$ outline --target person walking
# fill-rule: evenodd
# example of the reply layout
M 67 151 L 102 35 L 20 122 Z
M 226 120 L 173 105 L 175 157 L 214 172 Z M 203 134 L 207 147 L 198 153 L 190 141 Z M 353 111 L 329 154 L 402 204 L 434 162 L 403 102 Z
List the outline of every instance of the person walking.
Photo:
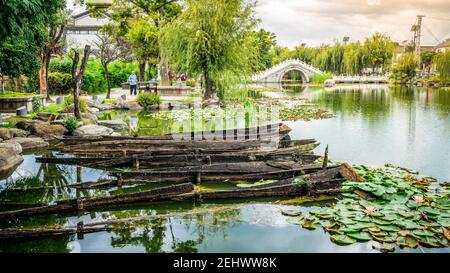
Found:
M 129 77 L 128 82 L 130 86 L 130 95 L 133 96 L 133 92 L 134 90 L 134 95 L 137 95 L 137 78 L 135 72 L 136 71 L 132 71 L 132 73 Z

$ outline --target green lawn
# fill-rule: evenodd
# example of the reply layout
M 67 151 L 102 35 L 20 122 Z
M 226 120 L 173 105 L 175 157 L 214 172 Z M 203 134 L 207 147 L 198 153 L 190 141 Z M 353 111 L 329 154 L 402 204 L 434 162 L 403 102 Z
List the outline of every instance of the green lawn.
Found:
M 35 93 L 27 93 L 21 92 L 7 91 L 3 94 L 4 93 L 0 92 L 0 98 L 12 98 L 27 97 L 34 96 L 37 94 Z

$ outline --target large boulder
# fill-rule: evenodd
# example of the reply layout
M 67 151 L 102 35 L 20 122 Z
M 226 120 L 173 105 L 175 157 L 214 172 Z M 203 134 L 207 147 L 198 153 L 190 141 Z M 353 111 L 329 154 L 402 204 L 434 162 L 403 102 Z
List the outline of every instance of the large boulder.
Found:
M 19 143 L 15 142 L 0 142 L 0 149 L 2 148 L 6 148 L 13 149 L 16 153 L 21 154 L 22 152 L 22 147 Z
M 4 140 L 8 140 L 14 137 L 27 137 L 30 133 L 24 130 L 19 129 L 15 128 L 0 128 L 0 138 Z
M 74 131 L 74 135 L 77 136 L 109 136 L 114 132 L 113 129 L 104 126 L 94 125 L 86 125 L 80 127 Z
M 41 138 L 37 137 L 30 137 L 26 138 L 22 137 L 17 137 L 19 138 L 14 138 L 4 142 L 5 143 L 17 143 L 21 145 L 23 151 L 25 151 L 42 148 L 49 146 L 49 145 L 46 141 Z
M 9 177 L 10 175 L 17 167 L 23 160 L 23 157 L 12 148 L 0 147 L 0 179 L 3 179 Z
M 43 137 L 58 136 L 66 134 L 68 132 L 66 128 L 62 125 L 52 124 L 38 120 L 28 120 L 24 121 L 21 121 L 16 124 L 17 128 L 25 130 L 36 136 Z
M 128 129 L 128 125 L 122 120 L 106 120 L 104 121 L 99 121 L 98 124 L 112 129 L 116 131 L 123 131 Z

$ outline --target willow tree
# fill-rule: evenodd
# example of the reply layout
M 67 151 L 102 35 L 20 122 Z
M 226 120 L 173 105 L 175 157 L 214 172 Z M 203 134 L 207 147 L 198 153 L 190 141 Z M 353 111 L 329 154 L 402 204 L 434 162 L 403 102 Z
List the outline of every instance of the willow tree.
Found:
M 439 74 L 440 79 L 443 84 L 449 84 L 450 80 L 450 51 L 448 51 L 437 54 L 434 59 L 434 63 L 436 67 L 436 69 Z
M 168 55 L 170 61 L 183 70 L 198 75 L 202 75 L 205 89 L 205 98 L 210 98 L 213 94 L 224 91 L 226 85 L 233 82 L 235 83 L 246 76 L 251 74 L 253 60 L 256 56 L 252 32 L 257 24 L 253 10 L 254 4 L 241 0 L 185 0 L 185 11 L 173 21 L 165 26 L 161 32 L 161 41 Z

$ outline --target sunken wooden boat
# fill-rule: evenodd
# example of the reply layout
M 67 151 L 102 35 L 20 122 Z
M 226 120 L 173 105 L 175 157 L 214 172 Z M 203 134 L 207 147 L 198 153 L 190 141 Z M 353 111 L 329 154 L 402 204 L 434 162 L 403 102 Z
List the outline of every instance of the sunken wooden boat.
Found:
M 192 192 L 194 188 L 193 184 L 189 183 L 176 185 L 144 191 L 132 193 L 115 195 L 111 196 L 84 199 L 84 198 L 57 202 L 55 204 L 44 206 L 28 208 L 11 211 L 6 211 L 0 212 L 0 218 L 11 217 L 17 217 L 42 214 L 49 214 L 67 211 L 78 211 L 87 210 L 95 208 L 113 205 L 135 203 L 161 201 L 170 199 L 180 194 Z
M 321 157 L 310 153 L 296 152 L 285 152 L 282 148 L 272 152 L 253 154 L 240 154 L 228 153 L 203 155 L 205 154 L 195 155 L 191 154 L 181 155 L 157 155 L 153 156 L 144 154 L 120 157 L 108 156 L 110 157 L 57 157 L 40 157 L 36 158 L 36 162 L 70 165 L 80 165 L 84 167 L 95 168 L 122 168 L 126 167 L 145 168 L 175 167 L 198 166 L 206 164 L 232 163 L 237 162 L 272 161 L 294 161 L 303 164 L 310 164 Z
M 64 136 L 57 138 L 66 145 L 71 145 L 83 143 L 90 143 L 107 141 L 140 140 L 244 140 L 246 139 L 259 140 L 279 138 L 281 139 L 290 133 L 292 129 L 283 123 L 271 124 L 263 126 L 249 128 L 233 129 L 212 131 L 183 133 L 151 136 Z
M 347 180 L 358 181 L 363 181 L 349 165 L 345 164 L 338 166 L 334 166 L 324 170 L 304 175 L 267 184 L 259 185 L 255 185 L 248 188 L 237 188 L 228 190 L 209 192 L 195 192 L 193 183 L 191 183 L 159 188 L 147 191 L 96 198 L 62 201 L 52 205 L 9 211 L 0 212 L 0 218 L 11 217 L 18 217 L 42 214 L 49 214 L 67 211 L 81 211 L 101 207 L 131 203 L 153 202 L 157 201 L 170 200 L 178 201 L 188 199 L 198 202 L 209 199 L 223 199 L 246 198 L 287 196 L 300 196 L 320 194 L 335 194 L 342 191 L 342 183 Z

